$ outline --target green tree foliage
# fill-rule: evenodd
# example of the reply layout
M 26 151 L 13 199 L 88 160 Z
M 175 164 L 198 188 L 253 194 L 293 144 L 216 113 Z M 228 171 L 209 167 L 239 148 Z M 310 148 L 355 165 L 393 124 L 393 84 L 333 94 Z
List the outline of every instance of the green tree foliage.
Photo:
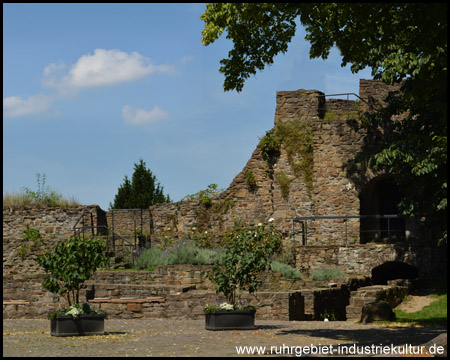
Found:
M 50 274 L 44 279 L 43 286 L 45 290 L 62 295 L 66 295 L 69 305 L 75 304 L 79 304 L 79 291 L 84 282 L 88 280 L 98 268 L 107 265 L 107 259 L 103 254 L 106 248 L 106 244 L 98 239 L 91 239 L 85 240 L 78 237 L 70 237 L 67 241 L 58 243 L 52 251 L 44 254 L 38 255 L 37 260 L 38 264 L 44 268 L 45 272 Z
M 367 67 L 371 68 L 373 77 L 389 84 L 397 83 L 406 78 L 402 84 L 401 91 L 388 97 L 387 106 L 372 117 L 368 125 L 374 129 L 381 124 L 389 130 L 384 132 L 382 143 L 367 152 L 369 164 L 373 169 L 392 173 L 405 194 L 405 199 L 401 203 L 401 209 L 404 215 L 426 215 L 429 228 L 435 232 L 434 237 L 446 241 L 447 195 L 447 100 L 447 5 L 442 3 L 214 3 L 208 4 L 201 18 L 205 23 L 202 41 L 205 46 L 211 44 L 225 32 L 234 45 L 227 58 L 222 60 L 220 70 L 225 75 L 224 90 L 242 90 L 245 80 L 274 61 L 276 55 L 287 51 L 288 45 L 295 33 L 297 19 L 304 25 L 307 33 L 305 39 L 311 43 L 310 57 L 326 59 L 334 45 L 339 49 L 342 57 L 342 66 L 351 65 L 351 71 L 355 73 Z M 407 114 L 406 120 L 394 120 L 391 115 Z
M 257 279 L 257 275 L 261 272 L 267 269 L 270 265 L 270 257 L 281 249 L 281 235 L 271 226 L 265 226 L 263 223 L 252 227 L 243 222 L 237 221 L 225 240 L 225 248 L 223 252 L 222 265 L 214 267 L 207 275 L 210 280 L 215 284 L 216 293 L 223 293 L 226 297 L 229 304 L 235 305 L 238 301 L 241 293 L 246 290 L 250 293 L 256 292 L 257 287 L 261 285 L 261 280 Z
M 169 195 L 165 196 L 163 192 L 163 188 L 152 173 L 150 169 L 147 169 L 144 161 L 140 158 L 139 163 L 134 163 L 134 172 L 130 181 L 126 175 L 123 183 L 119 188 L 114 200 L 114 204 L 110 204 L 110 209 L 131 209 L 136 208 L 145 209 L 154 204 L 170 202 L 171 201 Z

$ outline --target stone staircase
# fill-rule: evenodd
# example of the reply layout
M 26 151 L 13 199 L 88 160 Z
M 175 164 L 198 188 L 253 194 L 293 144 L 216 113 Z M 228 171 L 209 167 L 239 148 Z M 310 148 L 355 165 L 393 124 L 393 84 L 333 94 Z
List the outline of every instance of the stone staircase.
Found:
M 377 300 L 377 288 L 373 288 L 373 286 L 369 286 L 367 287 L 363 287 L 351 292 L 350 295 L 349 305 L 346 308 L 346 313 L 347 321 L 360 321 L 363 306 L 366 304 Z
M 346 313 L 347 321 L 360 321 L 363 307 L 370 302 L 379 301 L 385 301 L 393 308 L 394 308 L 401 303 L 410 290 L 410 286 L 408 283 L 394 280 L 386 285 L 375 285 L 362 287 L 350 293 L 350 297 L 349 304 L 346 308 Z
M 187 265 L 158 266 L 154 271 L 98 271 L 85 284 L 80 294 L 80 302 L 90 302 L 94 308 L 106 310 L 110 318 L 162 318 L 199 319 L 203 318 L 203 308 L 206 304 L 215 305 L 218 298 L 213 285 L 206 277 L 205 273 L 211 266 Z M 261 274 L 262 285 L 256 294 L 252 295 L 245 292 L 241 297 L 243 303 L 255 306 L 258 310 L 258 319 L 295 320 L 299 321 L 312 320 L 322 320 L 325 314 L 334 315 L 336 320 L 360 320 L 362 306 L 366 303 L 378 299 L 391 299 L 389 303 L 394 303 L 398 299 L 402 300 L 406 292 L 400 286 L 366 286 L 371 283 L 365 278 L 338 279 L 334 283 L 286 279 L 279 274 L 268 271 Z M 45 274 L 4 274 L 4 301 L 3 308 L 4 318 L 45 318 L 49 311 L 65 306 L 65 300 L 43 290 L 41 285 Z M 221 296 L 220 301 L 226 300 Z

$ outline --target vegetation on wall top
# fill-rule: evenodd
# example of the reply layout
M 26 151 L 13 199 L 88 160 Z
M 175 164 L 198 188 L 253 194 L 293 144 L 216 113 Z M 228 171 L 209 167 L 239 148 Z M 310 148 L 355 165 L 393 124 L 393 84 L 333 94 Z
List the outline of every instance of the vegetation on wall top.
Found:
M 76 206 L 80 204 L 72 197 L 69 199 L 65 198 L 62 194 L 52 189 L 48 186 L 46 186 L 46 175 L 38 173 L 36 174 L 37 190 L 35 191 L 27 187 L 22 187 L 20 192 L 8 193 L 3 194 L 3 206 L 21 206 L 28 205 L 51 206 L 49 207 L 58 206 Z

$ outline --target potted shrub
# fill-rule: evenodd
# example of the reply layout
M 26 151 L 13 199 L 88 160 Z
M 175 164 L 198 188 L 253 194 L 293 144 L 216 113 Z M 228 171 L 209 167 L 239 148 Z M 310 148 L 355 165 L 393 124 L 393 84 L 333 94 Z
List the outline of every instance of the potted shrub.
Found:
M 254 293 L 261 282 L 257 277 L 259 273 L 267 269 L 270 263 L 270 257 L 281 248 L 281 236 L 272 225 L 267 226 L 261 223 L 256 226 L 249 226 L 243 222 L 236 222 L 232 230 L 225 238 L 225 245 L 222 264 L 214 267 L 207 273 L 207 277 L 214 283 L 216 292 L 225 294 L 226 302 L 215 306 L 206 305 L 204 309 L 205 317 L 205 326 L 206 330 L 253 329 L 256 309 L 251 306 L 243 306 L 240 301 L 240 297 L 243 291 Z
M 44 289 L 65 297 L 68 303 L 67 307 L 55 311 L 49 314 L 49 318 L 51 321 L 51 336 L 67 336 L 100 334 L 104 334 L 104 320 L 107 314 L 102 311 L 98 312 L 90 308 L 89 304 L 80 304 L 79 297 L 80 289 L 84 282 L 88 280 L 98 268 L 107 265 L 107 259 L 103 253 L 106 248 L 106 243 L 97 239 L 89 239 L 85 240 L 75 236 L 71 236 L 67 241 L 58 243 L 51 252 L 45 253 L 37 257 L 38 264 L 44 268 L 45 272 L 49 274 L 44 280 L 42 285 Z

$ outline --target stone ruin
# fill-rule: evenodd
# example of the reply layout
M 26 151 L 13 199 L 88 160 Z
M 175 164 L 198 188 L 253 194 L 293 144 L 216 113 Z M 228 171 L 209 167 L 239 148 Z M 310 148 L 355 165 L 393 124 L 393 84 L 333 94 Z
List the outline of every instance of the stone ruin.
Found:
M 234 179 L 228 188 L 207 204 L 199 200 L 189 200 L 168 204 L 159 204 L 142 211 L 105 211 L 96 205 L 67 208 L 3 207 L 3 272 L 7 277 L 4 298 L 19 298 L 12 279 L 18 274 L 40 273 L 32 254 L 24 258 L 17 254 L 26 225 L 39 229 L 50 243 L 65 239 L 73 233 L 73 227 L 77 221 L 94 227 L 85 230 L 94 234 L 95 226 L 105 226 L 136 243 L 136 229 L 145 236 L 152 247 L 164 241 L 174 242 L 179 239 L 201 237 L 212 245 L 231 227 L 237 218 L 253 224 L 275 219 L 274 224 L 284 235 L 284 245 L 292 254 L 292 264 L 305 275 L 310 275 L 314 270 L 332 266 L 340 268 L 349 276 L 372 277 L 372 269 L 389 268 L 391 272 L 407 272 L 401 278 L 439 276 L 446 273 L 446 251 L 432 247 L 418 232 L 418 222 L 413 219 L 360 218 L 369 215 L 395 215 L 400 192 L 389 174 L 373 172 L 362 164 L 353 162 L 356 154 L 367 149 L 377 139 L 362 126 L 364 114 L 382 106 L 388 92 L 398 90 L 399 86 L 388 86 L 380 81 L 360 80 L 360 95 L 345 95 L 347 99 L 334 99 L 317 90 L 280 91 L 276 95 L 276 105 L 273 134 L 278 133 L 281 138 L 281 146 L 270 154 L 260 142 L 242 170 Z M 27 280 L 22 282 L 24 294 L 37 285 Z M 396 278 L 391 276 L 386 281 Z

